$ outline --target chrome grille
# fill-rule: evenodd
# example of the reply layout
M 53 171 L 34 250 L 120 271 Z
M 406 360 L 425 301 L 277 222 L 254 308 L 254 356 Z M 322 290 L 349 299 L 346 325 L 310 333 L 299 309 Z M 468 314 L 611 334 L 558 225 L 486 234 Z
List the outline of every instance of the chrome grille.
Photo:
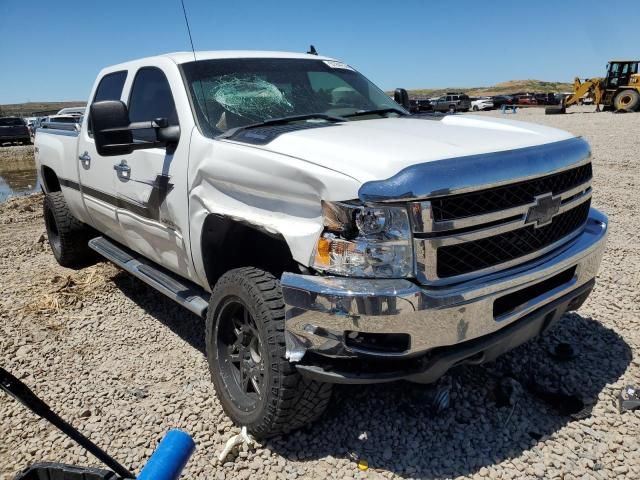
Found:
M 549 192 L 556 194 L 570 190 L 591 180 L 592 176 L 592 167 L 590 162 L 582 166 L 536 179 L 476 192 L 433 199 L 431 201 L 433 217 L 437 221 L 445 221 L 488 213 L 527 204 L 533 201 L 536 196 Z
M 524 256 L 554 243 L 575 231 L 586 222 L 591 202 L 587 201 L 574 208 L 556 216 L 550 224 L 537 228 L 532 224 L 519 229 L 469 242 L 439 248 L 437 252 L 437 271 L 438 277 L 443 278 L 459 275 L 483 269 Z
M 584 164 L 549 175 L 507 185 L 412 203 L 412 215 L 418 279 L 424 283 L 449 283 L 497 271 L 523 263 L 542 255 L 565 243 L 579 233 L 586 222 L 590 209 L 592 169 L 586 158 Z

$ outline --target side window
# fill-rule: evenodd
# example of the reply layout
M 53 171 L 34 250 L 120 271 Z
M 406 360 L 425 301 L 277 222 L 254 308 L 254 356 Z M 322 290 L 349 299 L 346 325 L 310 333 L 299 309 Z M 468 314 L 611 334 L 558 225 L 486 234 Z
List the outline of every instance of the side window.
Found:
M 129 99 L 129 116 L 131 122 L 151 121 L 157 118 L 167 118 L 169 125 L 178 125 L 178 118 L 170 87 L 166 77 L 162 71 L 155 67 L 144 67 L 138 71 L 134 80 Z M 133 130 L 133 141 L 156 141 L 154 129 Z
M 123 88 L 127 75 L 127 71 L 120 71 L 105 75 L 101 80 L 96 90 L 94 97 L 93 102 L 108 100 L 120 100 Z
M 446 96 L 446 101 L 451 101 L 452 99 L 452 97 L 450 96 Z
M 127 77 L 127 71 L 118 71 L 106 75 L 100 80 L 93 99 L 93 102 L 108 100 L 120 100 L 125 82 Z M 92 126 L 89 118 L 88 127 L 88 132 L 91 137 L 92 135 Z

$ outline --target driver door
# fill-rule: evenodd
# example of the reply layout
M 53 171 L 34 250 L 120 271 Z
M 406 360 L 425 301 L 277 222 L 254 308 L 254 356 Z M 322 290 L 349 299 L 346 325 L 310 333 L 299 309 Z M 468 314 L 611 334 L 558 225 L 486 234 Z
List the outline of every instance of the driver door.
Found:
M 179 274 L 186 275 L 189 267 L 186 261 L 190 257 L 185 246 L 184 218 L 187 211 L 187 198 L 188 136 L 184 134 L 176 147 L 160 147 L 136 150 L 126 155 L 111 157 L 112 170 L 118 199 L 117 218 L 126 243 L 130 248 L 159 264 Z M 136 71 L 129 95 L 128 108 L 130 122 L 150 121 L 159 118 L 166 118 L 170 125 L 180 125 L 170 85 L 164 72 L 159 67 L 142 67 Z M 133 130 L 133 142 L 156 141 L 154 129 Z

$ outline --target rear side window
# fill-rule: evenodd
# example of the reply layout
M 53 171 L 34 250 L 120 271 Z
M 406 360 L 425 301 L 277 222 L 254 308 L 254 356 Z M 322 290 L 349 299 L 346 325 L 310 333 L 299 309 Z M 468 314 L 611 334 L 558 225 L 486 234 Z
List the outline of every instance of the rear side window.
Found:
M 164 73 L 156 67 L 144 67 L 138 71 L 134 80 L 129 100 L 129 117 L 131 122 L 151 121 L 157 118 L 166 118 L 169 125 L 178 125 L 178 119 L 174 101 L 168 81 Z M 155 133 L 153 129 L 133 130 L 133 140 L 144 141 L 156 141 Z
M 118 71 L 105 75 L 100 81 L 96 90 L 93 101 L 94 102 L 109 100 L 120 100 L 125 82 L 127 77 L 127 70 L 123 71 Z M 91 122 L 89 117 L 88 122 L 88 134 L 92 137 L 93 135 Z
M 127 75 L 127 71 L 119 71 L 105 75 L 101 80 L 97 88 L 93 101 L 95 102 L 107 100 L 120 100 L 123 88 Z

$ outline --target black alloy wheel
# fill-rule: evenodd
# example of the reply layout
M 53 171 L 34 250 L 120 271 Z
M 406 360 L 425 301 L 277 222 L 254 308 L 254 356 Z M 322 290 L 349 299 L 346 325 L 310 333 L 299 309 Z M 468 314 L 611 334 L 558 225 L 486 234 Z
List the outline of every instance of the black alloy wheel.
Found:
M 263 399 L 266 387 L 263 342 L 260 337 L 260 333 L 253 317 L 245 304 L 237 297 L 229 297 L 221 307 L 216 321 L 218 358 L 220 363 L 221 376 L 227 391 L 238 408 L 246 412 L 254 410 Z

